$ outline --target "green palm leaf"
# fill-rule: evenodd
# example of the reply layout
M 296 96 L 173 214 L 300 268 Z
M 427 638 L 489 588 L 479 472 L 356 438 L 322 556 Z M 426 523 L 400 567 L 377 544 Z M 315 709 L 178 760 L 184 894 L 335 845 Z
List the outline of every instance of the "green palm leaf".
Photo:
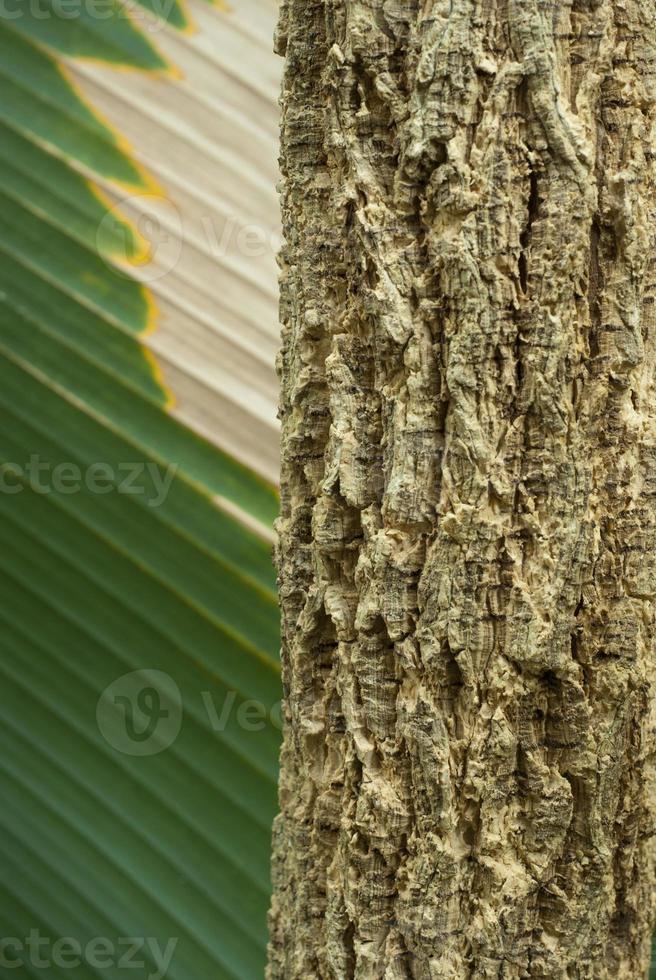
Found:
M 14 0 L 0 20 L 3 97 L 0 113 L 0 403 L 0 561 L 4 595 L 0 608 L 0 671 L 5 692 L 0 711 L 0 760 L 4 786 L 0 844 L 5 871 L 0 888 L 3 943 L 0 976 L 42 976 L 38 958 L 49 957 L 48 976 L 69 976 L 64 939 L 80 950 L 77 977 L 118 977 L 129 951 L 121 939 L 141 940 L 139 975 L 178 978 L 253 978 L 263 974 L 270 824 L 275 810 L 278 743 L 278 619 L 269 530 L 278 507 L 269 463 L 257 473 L 243 461 L 271 458 L 270 428 L 253 421 L 251 442 L 233 455 L 249 405 L 240 389 L 213 397 L 211 385 L 193 401 L 185 395 L 178 411 L 170 375 L 192 387 L 199 363 L 185 360 L 183 331 L 169 315 L 165 370 L 157 353 L 159 296 L 139 280 L 149 258 L 147 235 L 113 204 L 128 192 L 161 198 L 144 161 L 133 158 L 120 134 L 101 117 L 83 93 L 84 77 L 102 89 L 102 62 L 153 74 L 191 98 L 165 48 L 193 62 L 191 35 L 170 33 L 190 26 L 181 4 L 141 3 L 147 25 L 166 19 L 169 31 L 152 34 L 115 4 L 103 20 L 86 3 L 83 16 L 66 21 L 54 0 L 40 19 L 33 4 Z M 218 418 L 229 403 L 236 412 L 223 437 L 196 418 Z M 183 323 L 205 325 L 209 317 L 191 291 Z M 137 91 L 143 76 L 120 73 L 115 93 Z M 255 390 L 252 413 L 267 414 L 266 398 Z M 253 323 L 266 307 L 253 284 Z M 257 341 L 231 338 L 245 357 Z M 35 930 L 43 943 L 36 957 L 28 939 Z M 199 93 L 200 119 L 214 95 Z M 183 354 L 172 362 L 174 340 Z

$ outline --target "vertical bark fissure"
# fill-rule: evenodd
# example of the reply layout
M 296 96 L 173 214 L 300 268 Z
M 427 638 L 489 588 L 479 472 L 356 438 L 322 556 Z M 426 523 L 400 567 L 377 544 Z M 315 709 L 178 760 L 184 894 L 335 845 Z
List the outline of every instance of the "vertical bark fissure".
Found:
M 528 293 L 529 257 L 532 228 L 533 222 L 537 219 L 539 202 L 538 181 L 538 174 L 532 169 L 529 176 L 530 188 L 527 212 L 526 224 L 520 238 L 519 276 L 521 289 L 524 294 Z
M 655 267 L 656 12 L 635 0 L 284 0 L 277 42 L 286 59 L 281 150 L 284 247 L 281 257 L 281 408 L 283 459 L 278 555 L 283 627 L 285 714 L 268 975 L 271 980 L 534 977 L 639 977 L 647 961 L 654 878 L 653 834 L 655 503 L 654 315 Z

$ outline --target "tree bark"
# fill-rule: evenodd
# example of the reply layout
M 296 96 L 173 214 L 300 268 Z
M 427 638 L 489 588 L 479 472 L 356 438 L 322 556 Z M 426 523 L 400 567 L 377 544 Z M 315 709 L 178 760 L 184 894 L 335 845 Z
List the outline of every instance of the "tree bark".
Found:
M 656 586 L 655 318 L 656 274 L 656 10 L 653 0 L 287 0 L 282 6 L 277 48 L 286 58 L 282 103 L 282 204 L 286 243 L 281 258 L 283 471 L 278 556 L 282 609 L 285 727 L 278 817 L 275 831 L 269 979 L 640 978 L 646 974 L 654 906 L 654 594 Z

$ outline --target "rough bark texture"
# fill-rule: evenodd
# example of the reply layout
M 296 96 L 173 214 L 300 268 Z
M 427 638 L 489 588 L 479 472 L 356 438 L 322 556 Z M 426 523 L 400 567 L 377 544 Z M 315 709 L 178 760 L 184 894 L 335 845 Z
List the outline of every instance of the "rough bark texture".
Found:
M 279 544 L 286 724 L 275 848 L 269 975 L 270 979 L 639 978 L 645 975 L 654 902 L 654 593 L 656 585 L 655 297 L 656 293 L 656 8 L 650 0 L 288 0 L 282 4 L 278 47 L 286 55 L 282 128 L 283 212 L 286 242 L 282 257 L 282 349 L 283 497 Z

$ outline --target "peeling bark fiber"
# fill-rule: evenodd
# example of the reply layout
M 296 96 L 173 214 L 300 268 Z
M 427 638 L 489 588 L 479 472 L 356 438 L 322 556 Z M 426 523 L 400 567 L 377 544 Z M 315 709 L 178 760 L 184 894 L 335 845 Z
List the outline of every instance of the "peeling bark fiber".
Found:
M 283 623 L 285 726 L 278 818 L 275 825 L 269 980 L 460 980 L 466 978 L 645 978 L 654 908 L 656 481 L 656 261 L 656 5 L 653 0 L 285 0 L 276 44 L 286 60 L 282 99 L 282 200 L 285 240 L 281 261 L 283 472 L 278 557 Z

